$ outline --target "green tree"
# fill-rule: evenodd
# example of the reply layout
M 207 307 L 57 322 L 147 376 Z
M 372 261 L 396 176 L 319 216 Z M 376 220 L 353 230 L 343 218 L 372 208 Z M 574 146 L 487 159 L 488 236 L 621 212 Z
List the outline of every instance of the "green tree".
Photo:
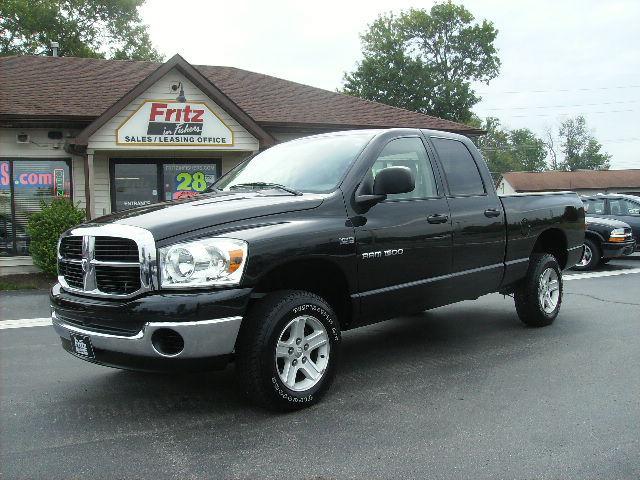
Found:
M 474 123 L 477 127 L 486 130 L 486 134 L 477 138 L 476 143 L 487 163 L 491 172 L 497 177 L 504 172 L 513 171 L 544 171 L 547 167 L 546 161 L 547 153 L 545 143 L 530 130 L 525 128 L 510 130 L 501 126 L 499 120 L 494 117 L 489 117 L 482 123 Z
M 547 151 L 546 146 L 544 141 L 538 137 L 530 130 L 526 128 L 517 129 L 511 130 L 509 135 L 513 158 L 520 171 L 540 172 L 547 169 L 547 161 L 546 163 Z
M 379 16 L 362 36 L 363 59 L 353 72 L 344 74 L 343 92 L 352 95 L 423 113 L 466 123 L 472 119 L 471 107 L 480 100 L 471 87 L 471 81 L 488 82 L 497 76 L 500 64 L 494 44 L 497 32 L 492 23 L 484 20 L 480 23 L 474 21 L 474 16 L 463 6 L 448 2 L 435 4 L 430 10 L 411 9 L 396 15 L 392 13 Z
M 48 53 L 51 41 L 59 42 L 59 55 L 68 56 L 162 61 L 162 57 L 152 46 L 146 27 L 142 24 L 138 9 L 145 0 L 3 0 L 0 4 L 0 55 L 39 55 Z
M 558 164 L 558 168 L 562 170 L 573 171 L 580 169 L 603 170 L 609 169 L 611 155 L 601 151 L 602 146 L 595 138 L 588 128 L 584 116 L 579 116 L 573 119 L 568 119 L 561 123 L 559 129 L 559 133 L 561 150 L 564 155 L 564 160 Z
M 494 117 L 488 117 L 485 121 L 476 126 L 486 131 L 487 133 L 477 138 L 475 142 L 482 154 L 493 176 L 497 179 L 501 174 L 505 172 L 518 170 L 514 163 L 509 140 L 509 133 L 506 129 L 502 128 L 498 119 Z

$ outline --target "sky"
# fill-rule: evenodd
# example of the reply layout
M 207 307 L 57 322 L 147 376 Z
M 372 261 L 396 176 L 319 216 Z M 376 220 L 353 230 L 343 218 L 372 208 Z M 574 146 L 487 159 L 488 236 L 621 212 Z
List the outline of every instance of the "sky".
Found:
M 479 20 L 486 19 L 493 22 L 499 31 L 496 44 L 502 64 L 499 76 L 487 84 L 473 84 L 483 99 L 472 110 L 481 117 L 496 116 L 509 128 L 529 128 L 541 136 L 549 128 L 557 132 L 559 123 L 564 119 L 581 114 L 605 151 L 612 155 L 611 168 L 640 168 L 640 8 L 640 0 L 601 0 L 597 1 L 545 0 L 528 1 L 510 0 L 458 0 Z M 382 13 L 410 8 L 430 8 L 434 2 L 429 0 L 325 0 L 318 2 L 295 0 L 212 0 L 190 1 L 148 0 L 142 8 L 143 21 L 149 26 L 152 43 L 168 58 L 177 52 L 192 64 L 225 65 L 267 74 L 334 91 L 342 86 L 343 73 L 354 69 L 361 56 L 360 34 Z

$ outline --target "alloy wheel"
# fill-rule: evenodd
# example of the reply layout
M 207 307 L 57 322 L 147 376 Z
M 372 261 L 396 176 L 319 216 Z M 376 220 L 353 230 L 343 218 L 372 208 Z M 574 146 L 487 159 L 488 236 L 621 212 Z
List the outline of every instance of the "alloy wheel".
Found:
M 592 261 L 593 253 L 589 245 L 584 244 L 584 252 L 582 257 L 580 261 L 577 265 L 581 267 L 585 267 L 589 265 Z
M 305 391 L 316 385 L 322 377 L 328 365 L 330 352 L 329 337 L 323 324 L 314 317 L 307 315 L 294 318 L 284 327 L 279 336 L 275 351 L 276 368 L 281 380 L 291 391 Z
M 555 269 L 551 268 L 546 268 L 540 277 L 538 291 L 539 300 L 540 306 L 546 314 L 551 314 L 555 309 L 557 307 L 560 296 L 560 283 L 559 276 Z

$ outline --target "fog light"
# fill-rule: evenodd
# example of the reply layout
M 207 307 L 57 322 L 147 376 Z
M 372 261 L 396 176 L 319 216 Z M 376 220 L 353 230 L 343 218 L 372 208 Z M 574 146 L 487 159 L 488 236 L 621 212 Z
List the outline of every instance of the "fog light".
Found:
M 157 353 L 163 356 L 177 356 L 184 350 L 184 341 L 181 335 L 176 331 L 166 328 L 162 328 L 155 331 L 152 335 L 151 341 L 153 346 Z

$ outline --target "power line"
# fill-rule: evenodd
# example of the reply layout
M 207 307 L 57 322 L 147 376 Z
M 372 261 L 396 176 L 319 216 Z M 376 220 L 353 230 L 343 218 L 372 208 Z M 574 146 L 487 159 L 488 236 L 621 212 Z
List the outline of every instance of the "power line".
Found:
M 562 116 L 567 116 L 576 115 L 576 112 L 562 112 L 564 113 L 541 114 L 519 115 L 509 115 L 509 118 L 522 118 L 539 117 Z M 605 111 L 585 112 L 584 115 L 602 114 L 617 113 L 634 112 L 634 109 L 625 109 L 623 110 L 611 110 Z
M 587 106 L 613 105 L 620 104 L 629 104 L 636 103 L 640 102 L 640 100 L 633 100 L 629 101 L 620 101 L 608 102 L 594 103 L 561 105 L 539 106 L 513 107 L 503 107 L 489 108 L 484 110 L 496 111 L 513 110 L 543 109 L 558 108 L 588 107 Z
M 526 144 L 522 144 L 515 146 L 505 146 L 501 147 L 497 146 L 479 146 L 480 149 L 486 151 L 503 151 L 526 150 L 536 150 L 540 148 L 546 148 L 546 145 Z M 603 144 L 608 143 L 631 143 L 635 142 L 640 141 L 640 137 L 627 137 L 629 138 L 613 139 L 609 139 L 599 140 L 599 143 Z
M 487 94 L 511 94 L 534 93 L 544 93 L 563 92 L 586 91 L 610 90 L 625 89 L 640 88 L 640 85 L 627 85 L 625 86 L 601 87 L 584 88 L 564 89 L 533 90 L 510 91 L 494 92 L 487 91 L 481 92 L 476 92 L 482 95 Z

